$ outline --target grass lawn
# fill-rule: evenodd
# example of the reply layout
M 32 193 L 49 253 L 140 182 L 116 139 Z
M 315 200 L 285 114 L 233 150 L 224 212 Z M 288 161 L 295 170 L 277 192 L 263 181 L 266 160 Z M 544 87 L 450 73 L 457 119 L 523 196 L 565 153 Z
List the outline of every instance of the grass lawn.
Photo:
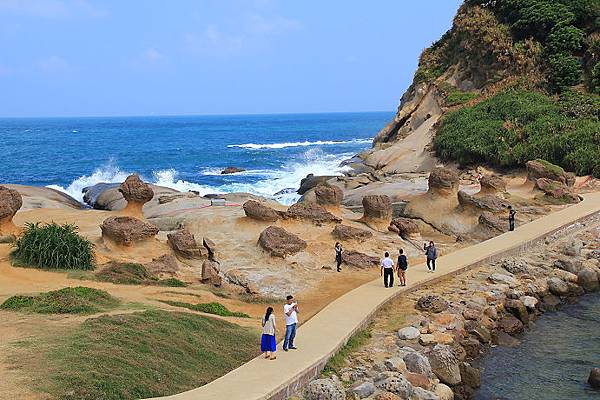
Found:
M 228 317 L 228 316 L 235 317 L 249 318 L 248 314 L 240 312 L 233 312 L 228 309 L 223 305 L 217 302 L 206 303 L 192 304 L 178 301 L 160 300 L 162 302 L 169 305 L 186 308 L 191 310 Z
M 53 345 L 47 353 L 44 365 L 45 383 L 41 389 L 58 399 L 132 399 L 173 394 L 206 384 L 256 356 L 259 352 L 258 334 L 229 322 L 192 314 L 153 310 L 142 312 L 89 319 L 79 326 L 70 334 L 60 338 L 57 345 Z
M 13 311 L 28 312 L 46 314 L 90 314 L 115 308 L 119 304 L 119 300 L 115 298 L 105 291 L 86 287 L 68 287 L 59 290 L 51 291 L 34 296 L 13 296 L 9 298 L 0 305 L 0 309 Z

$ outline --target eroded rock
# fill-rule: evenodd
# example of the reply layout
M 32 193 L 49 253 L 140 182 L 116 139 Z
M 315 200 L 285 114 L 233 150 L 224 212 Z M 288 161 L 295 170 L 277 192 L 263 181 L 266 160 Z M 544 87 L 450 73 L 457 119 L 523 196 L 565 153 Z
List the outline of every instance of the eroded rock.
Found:
M 258 220 L 263 221 L 274 222 L 278 220 L 281 216 L 280 212 L 257 201 L 253 200 L 248 200 L 243 204 L 243 208 L 245 213 L 247 217 Z
M 390 198 L 386 195 L 369 195 L 363 197 L 362 202 L 363 207 L 364 211 L 364 216 L 363 218 L 367 220 L 371 219 L 378 220 L 387 220 L 391 219 L 392 215 L 392 207 Z
M 11 235 L 19 231 L 12 221 L 14 216 L 23 204 L 22 198 L 19 192 L 13 189 L 8 188 L 4 186 L 0 186 L 0 235 Z
M 319 204 L 311 203 L 306 203 L 297 203 L 289 207 L 285 214 L 285 218 L 309 220 L 317 224 L 333 222 L 341 222 L 341 219 L 332 214 Z
M 343 199 L 343 191 L 339 187 L 332 185 L 325 184 L 321 184 L 314 188 L 315 194 L 316 202 L 321 205 L 338 206 L 342 203 Z
M 184 229 L 167 235 L 167 240 L 170 247 L 174 250 L 176 254 L 183 258 L 190 259 L 195 259 L 209 256 L 207 252 L 204 248 L 199 247 L 193 235 L 188 231 Z
M 342 240 L 355 240 L 361 242 L 372 237 L 373 236 L 372 232 L 362 229 L 356 228 L 341 224 L 337 224 L 331 234 L 336 238 Z
M 145 222 L 133 217 L 123 216 L 114 216 L 105 219 L 101 226 L 102 236 L 118 244 L 127 246 L 131 245 L 135 242 L 137 242 L 152 238 L 160 232 L 157 227 L 149 223 Z
M 303 250 L 307 247 L 307 243 L 294 234 L 288 232 L 282 228 L 274 226 L 270 226 L 261 233 L 258 241 L 259 245 L 273 256 L 285 258 L 285 256 L 295 254 Z
M 378 257 L 370 256 L 366 254 L 357 251 L 351 250 L 343 252 L 342 257 L 343 262 L 347 265 L 351 267 L 362 268 L 366 268 L 375 267 L 379 266 L 380 261 Z
M 403 239 L 419 240 L 421 237 L 420 230 L 418 224 L 414 220 L 407 218 L 399 217 L 392 220 L 388 229 L 399 234 Z

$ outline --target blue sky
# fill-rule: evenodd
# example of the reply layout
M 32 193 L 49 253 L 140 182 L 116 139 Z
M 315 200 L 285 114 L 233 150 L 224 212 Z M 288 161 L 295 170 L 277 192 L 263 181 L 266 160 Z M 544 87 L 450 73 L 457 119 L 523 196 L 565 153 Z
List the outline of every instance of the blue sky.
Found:
M 0 116 L 80 116 L 217 114 L 394 110 L 412 78 L 420 52 L 448 29 L 461 0 L 376 0 L 372 1 L 258 0 L 104 0 L 0 0 Z

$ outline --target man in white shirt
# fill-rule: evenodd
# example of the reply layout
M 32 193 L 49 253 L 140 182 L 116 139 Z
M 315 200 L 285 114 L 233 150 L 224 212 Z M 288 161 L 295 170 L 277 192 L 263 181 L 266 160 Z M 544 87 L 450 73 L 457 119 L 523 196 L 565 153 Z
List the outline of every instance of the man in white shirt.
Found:
M 296 333 L 296 330 L 298 321 L 297 314 L 299 311 L 297 303 L 294 300 L 293 296 L 289 295 L 287 297 L 287 302 L 284 306 L 284 313 L 286 325 L 286 330 L 283 348 L 284 351 L 288 351 L 288 349 L 297 349 L 293 344 Z
M 393 287 L 394 283 L 394 264 L 393 260 L 389 257 L 389 253 L 385 252 L 384 258 L 381 263 L 381 275 L 384 279 L 384 284 L 386 288 Z M 389 280 L 389 285 L 388 283 Z

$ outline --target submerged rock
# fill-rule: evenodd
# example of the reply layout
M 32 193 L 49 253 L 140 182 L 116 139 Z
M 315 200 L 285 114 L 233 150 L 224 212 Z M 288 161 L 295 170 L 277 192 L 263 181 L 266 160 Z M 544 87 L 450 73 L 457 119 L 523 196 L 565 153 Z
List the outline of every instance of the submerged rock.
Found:
M 592 369 L 588 378 L 588 382 L 591 386 L 595 388 L 600 389 L 600 368 L 592 368 Z
M 227 174 L 231 174 L 236 173 L 243 172 L 246 170 L 244 169 L 232 166 L 229 166 L 221 171 L 221 173 L 222 175 Z

